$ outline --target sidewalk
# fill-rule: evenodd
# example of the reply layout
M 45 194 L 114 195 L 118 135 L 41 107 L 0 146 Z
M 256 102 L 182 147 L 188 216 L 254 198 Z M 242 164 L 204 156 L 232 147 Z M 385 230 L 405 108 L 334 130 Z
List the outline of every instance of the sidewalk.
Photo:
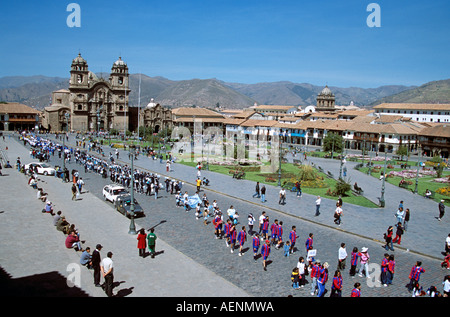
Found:
M 163 253 L 153 258 L 138 258 L 136 235 L 128 235 L 129 220 L 117 212 L 111 211 L 112 207 L 90 193 L 82 193 L 77 201 L 71 201 L 71 183 L 63 184 L 59 178 L 40 176 L 39 187 L 49 194 L 49 200 L 53 203 L 55 212 L 61 210 L 69 222 L 76 224 L 84 244 L 83 248 L 90 246 L 92 252 L 98 243 L 104 245 L 100 256 L 105 257 L 108 250 L 113 252 L 115 287 L 113 293 L 118 296 L 157 297 L 205 297 L 209 296 L 226 297 L 248 297 L 247 293 L 216 274 L 187 257 L 160 239 L 157 240 L 156 250 Z M 67 277 L 72 277 L 74 272 L 70 265 L 79 263 L 80 253 L 65 247 L 65 235 L 54 228 L 51 215 L 41 213 L 44 204 L 36 198 L 36 191 L 27 185 L 28 178 L 14 169 L 2 169 L 4 176 L 0 177 L 1 194 L 2 207 L 0 228 L 2 237 L 0 244 L 0 259 L 1 267 L 9 277 L 9 285 L 20 281 L 37 280 L 47 286 L 49 295 L 56 296 L 66 293 L 75 294 L 75 289 L 66 288 L 62 282 Z M 77 293 L 97 297 L 106 296 L 102 289 L 93 285 L 93 271 L 80 266 L 80 288 Z M 9 158 L 13 163 L 18 156 L 24 165 L 32 161 L 26 148 L 12 138 L 0 144 L 8 147 Z M 49 283 L 49 275 L 59 281 L 57 289 Z

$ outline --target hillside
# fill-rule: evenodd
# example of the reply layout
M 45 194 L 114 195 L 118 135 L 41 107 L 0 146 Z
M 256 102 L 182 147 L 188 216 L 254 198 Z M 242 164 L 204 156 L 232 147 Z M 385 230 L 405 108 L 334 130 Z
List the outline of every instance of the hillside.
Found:
M 395 94 L 387 96 L 378 100 L 370 105 L 373 106 L 383 103 L 450 103 L 450 78 L 445 80 L 433 81 L 425 84 L 421 86 Z
M 175 107 L 186 106 L 190 106 L 194 105 L 198 107 L 215 107 L 217 104 L 224 108 L 235 109 L 251 107 L 256 101 L 224 85 L 217 80 L 213 79 L 199 80 L 201 79 L 193 79 L 191 80 L 179 81 L 167 88 L 158 95 L 156 99 L 159 104 Z
M 316 98 L 323 88 L 322 86 L 316 86 L 306 83 L 278 82 L 272 83 L 245 84 L 231 83 L 226 84 L 237 91 L 250 97 L 256 100 L 261 104 L 268 104 L 299 105 L 303 106 L 316 104 Z M 345 88 L 330 86 L 331 91 L 335 94 L 337 105 L 349 105 L 352 101 L 357 106 L 365 106 L 374 102 L 380 98 L 394 94 L 413 88 L 412 87 L 397 85 L 383 86 L 376 88 L 363 88 L 353 87 Z
M 224 108 L 233 109 L 240 109 L 250 107 L 256 102 L 260 104 L 277 104 L 299 106 L 315 105 L 317 95 L 324 87 L 305 83 L 296 83 L 285 81 L 250 84 L 234 83 L 229 83 L 214 79 L 196 79 L 176 81 L 161 77 L 152 77 L 142 74 L 131 74 L 130 79 L 130 106 L 139 106 L 139 78 L 141 83 L 140 105 L 145 106 L 153 97 L 156 102 L 166 106 L 176 107 L 183 106 L 214 107 L 218 104 Z M 427 83 L 419 87 L 396 85 L 383 86 L 375 88 L 341 87 L 329 86 L 335 95 L 337 105 L 347 105 L 353 102 L 356 106 L 369 107 L 384 102 L 407 102 L 450 103 L 450 79 Z M 16 76 L 0 78 L 0 101 L 18 102 L 41 109 L 49 104 L 52 91 L 68 88 L 68 78 L 63 78 L 40 76 L 33 76 L 25 77 Z M 104 73 L 103 77 L 108 78 L 109 74 Z

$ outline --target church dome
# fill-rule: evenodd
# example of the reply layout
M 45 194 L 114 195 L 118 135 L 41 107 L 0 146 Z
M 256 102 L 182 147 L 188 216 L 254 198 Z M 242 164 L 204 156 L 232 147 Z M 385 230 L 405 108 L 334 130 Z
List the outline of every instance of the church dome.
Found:
M 327 85 L 323 88 L 323 89 L 319 95 L 326 96 L 333 96 L 333 94 L 330 89 L 329 89 Z
M 157 104 L 158 103 L 155 103 L 153 98 L 149 101 L 151 102 L 147 104 L 146 108 L 149 108 L 147 109 L 155 107 Z
M 126 64 L 121 58 L 120 56 L 118 60 L 114 62 L 114 66 L 126 66 Z
M 79 53 L 77 57 L 73 60 L 72 64 L 85 64 L 87 63 L 85 59 L 82 56 L 81 58 L 81 53 Z

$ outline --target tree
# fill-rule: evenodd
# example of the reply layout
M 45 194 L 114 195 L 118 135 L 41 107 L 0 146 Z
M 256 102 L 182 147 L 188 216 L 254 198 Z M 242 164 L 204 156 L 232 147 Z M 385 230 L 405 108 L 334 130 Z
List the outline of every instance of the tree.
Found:
M 343 150 L 343 137 L 335 133 L 329 131 L 323 140 L 323 149 L 325 152 L 329 152 L 329 151 L 341 153 Z
M 408 154 L 408 150 L 406 146 L 400 145 L 395 153 L 401 157 L 401 161 L 403 161 L 403 156 L 407 156 Z

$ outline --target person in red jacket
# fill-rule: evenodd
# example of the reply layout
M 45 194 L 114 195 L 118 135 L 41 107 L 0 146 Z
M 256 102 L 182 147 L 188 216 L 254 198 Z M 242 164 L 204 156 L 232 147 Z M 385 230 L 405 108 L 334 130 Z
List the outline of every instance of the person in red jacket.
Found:
M 137 247 L 139 251 L 139 256 L 144 257 L 145 253 L 146 245 L 146 236 L 145 229 L 143 228 L 141 228 L 138 234 L 137 238 L 138 242 Z
M 72 231 L 67 237 L 65 241 L 65 244 L 67 248 L 73 248 L 77 251 L 83 251 L 81 245 L 81 243 L 78 236 L 75 232 Z
M 354 284 L 354 287 L 352 291 L 351 292 L 351 297 L 360 297 L 361 295 L 361 284 L 357 282 L 357 283 Z

